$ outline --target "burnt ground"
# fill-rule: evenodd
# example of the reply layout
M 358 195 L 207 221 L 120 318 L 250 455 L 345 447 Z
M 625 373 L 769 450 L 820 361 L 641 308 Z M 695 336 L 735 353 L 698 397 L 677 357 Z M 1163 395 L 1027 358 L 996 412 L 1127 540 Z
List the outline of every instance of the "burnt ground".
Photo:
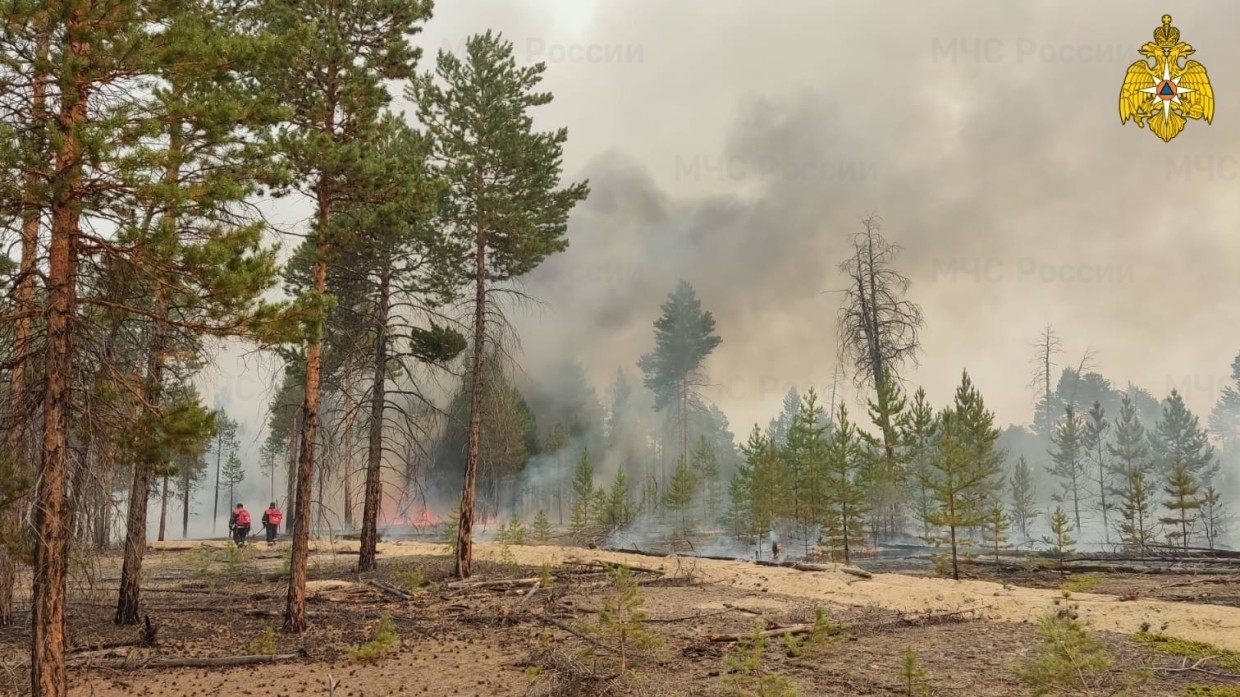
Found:
M 381 558 L 381 571 L 362 579 L 349 570 L 356 558 L 344 553 L 317 558 L 311 569 L 310 630 L 300 635 L 278 634 L 286 583 L 270 579 L 283 562 L 281 552 L 261 549 L 239 557 L 220 549 L 154 552 L 147 568 L 144 610 L 158 626 L 156 646 L 89 649 L 93 646 L 136 639 L 139 628 L 113 625 L 113 563 L 101 561 L 91 580 L 78 573 L 70 597 L 71 695 L 230 695 L 366 697 L 390 695 L 466 696 L 569 695 L 727 695 L 725 656 L 736 644 L 710 641 L 712 636 L 814 620 L 815 601 L 763 588 L 700 582 L 690 566 L 675 565 L 662 573 L 645 573 L 653 559 L 632 556 L 649 629 L 663 645 L 630 653 L 626 675 L 606 680 L 618 672 L 602 647 L 585 656 L 602 601 L 615 589 L 590 561 L 557 565 L 555 583 L 530 593 L 530 582 L 511 587 L 453 587 L 451 559 L 445 555 Z M 1041 642 L 1033 623 L 988 621 L 971 612 L 914 614 L 880 606 L 819 604 L 843 634 L 793 657 L 778 636 L 762 652 L 761 673 L 786 677 L 804 696 L 904 695 L 899 668 L 907 650 L 914 649 L 933 695 L 1005 696 L 1030 694 L 1013 670 L 1029 662 Z M 1126 635 L 1097 632 L 1115 658 L 1115 680 L 1145 668 L 1158 668 L 1136 695 L 1182 695 L 1190 684 L 1240 684 L 1240 678 L 1208 662 L 1186 671 L 1180 658 L 1149 652 Z M 1100 576 L 1089 593 L 1240 607 L 1240 580 L 1115 574 Z M 0 693 L 28 694 L 28 627 L 0 628 Z M 158 660 L 245 655 L 271 651 L 296 656 L 260 666 L 159 668 Z M 348 648 L 366 642 L 384 615 L 390 617 L 399 638 L 391 652 L 371 663 L 350 658 Z M 974 574 L 1015 586 L 1059 589 L 1064 580 L 1054 571 L 1025 571 L 1001 575 L 974 569 Z M 476 561 L 473 581 L 535 578 L 551 569 Z M 255 647 L 269 627 L 277 630 L 272 645 Z M 417 587 L 408 601 L 389 589 Z M 595 640 L 614 647 L 612 637 Z

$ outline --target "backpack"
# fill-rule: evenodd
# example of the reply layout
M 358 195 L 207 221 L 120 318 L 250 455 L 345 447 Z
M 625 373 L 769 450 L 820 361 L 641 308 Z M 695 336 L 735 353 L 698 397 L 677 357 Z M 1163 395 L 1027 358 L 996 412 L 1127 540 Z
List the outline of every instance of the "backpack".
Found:
M 239 527 L 246 527 L 250 526 L 251 522 L 250 514 L 247 510 L 243 509 L 236 513 L 236 525 Z
M 269 509 L 267 512 L 268 524 L 274 527 L 278 527 L 282 520 L 282 513 L 276 509 Z

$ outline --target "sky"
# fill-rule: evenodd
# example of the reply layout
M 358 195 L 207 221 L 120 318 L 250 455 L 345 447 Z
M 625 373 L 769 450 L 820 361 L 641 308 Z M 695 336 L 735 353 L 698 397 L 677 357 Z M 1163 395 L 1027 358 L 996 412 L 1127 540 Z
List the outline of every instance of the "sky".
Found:
M 966 368 L 1002 423 L 1028 423 L 1035 403 L 1029 385 L 1033 342 L 1048 323 L 1063 338 L 1062 366 L 1091 351 L 1098 370 L 1121 386 L 1130 380 L 1162 397 L 1175 387 L 1204 420 L 1240 351 L 1240 324 L 1236 320 L 1240 146 L 1240 45 L 1231 40 L 1240 6 L 1222 1 L 1157 4 L 1143 1 L 994 3 L 892 0 L 883 3 L 611 0 L 455 0 L 441 3 L 421 36 L 426 70 L 439 50 L 460 51 L 466 36 L 492 29 L 513 42 L 518 63 L 546 63 L 544 87 L 556 100 L 534 112 L 538 129 L 568 128 L 564 158 L 565 180 L 590 179 L 592 196 L 573 213 L 566 250 L 526 278 L 526 290 L 543 301 L 535 310 L 512 310 L 529 373 L 567 357 L 579 359 L 601 393 L 620 366 L 636 374 L 636 359 L 651 348 L 659 306 L 681 278 L 692 282 L 724 341 L 708 360 L 709 396 L 727 415 L 738 438 L 773 417 L 788 387 L 829 389 L 836 367 L 836 321 L 843 279 L 837 269 L 862 218 L 877 212 L 887 238 L 903 248 L 896 265 L 913 281 L 907 297 L 923 306 L 922 359 L 903 376 L 944 406 Z M 1218 103 L 1213 124 L 1195 120 L 1169 144 L 1118 117 L 1118 95 L 1125 73 L 1166 12 L 1208 71 Z M 201 381 L 208 398 L 240 417 L 256 454 L 275 362 L 232 348 Z M 308 213 L 290 204 L 277 204 L 277 217 L 293 225 Z

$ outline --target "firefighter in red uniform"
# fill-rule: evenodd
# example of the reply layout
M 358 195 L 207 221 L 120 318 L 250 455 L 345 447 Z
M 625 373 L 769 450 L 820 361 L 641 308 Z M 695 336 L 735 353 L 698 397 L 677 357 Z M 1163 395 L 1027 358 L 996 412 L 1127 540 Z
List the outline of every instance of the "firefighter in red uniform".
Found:
M 266 538 L 268 546 L 275 546 L 279 528 L 282 521 L 282 514 L 274 501 L 269 504 L 269 508 L 264 511 L 261 521 L 266 531 Z
M 233 540 L 237 547 L 244 547 L 251 528 L 251 517 L 249 512 L 244 508 L 243 504 L 238 503 L 235 510 L 230 518 L 229 526 L 233 536 Z

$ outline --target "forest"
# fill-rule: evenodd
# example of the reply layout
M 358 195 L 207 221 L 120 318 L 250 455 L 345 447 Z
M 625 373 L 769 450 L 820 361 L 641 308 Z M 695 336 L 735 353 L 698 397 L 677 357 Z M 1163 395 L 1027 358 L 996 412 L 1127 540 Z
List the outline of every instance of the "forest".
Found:
M 30 691 L 39 697 L 68 695 L 72 582 L 82 559 L 120 555 L 107 611 L 117 627 L 150 629 L 152 543 L 190 538 L 192 514 L 221 527 L 245 487 L 261 476 L 286 514 L 288 552 L 279 629 L 284 636 L 308 632 L 311 562 L 319 539 L 356 540 L 355 576 L 378 571 L 380 543 L 405 533 L 446 539 L 455 584 L 475 577 L 475 543 L 528 534 L 582 547 L 649 551 L 685 543 L 704 556 L 767 560 L 776 542 L 787 559 L 852 564 L 894 546 L 932 548 L 956 581 L 966 561 L 1016 551 L 1090 550 L 1136 558 L 1228 549 L 1240 419 L 1240 360 L 1204 424 L 1175 390 L 1163 395 L 1108 379 L 1091 354 L 1066 357 L 1054 327 L 1030 327 L 1031 349 L 1012 384 L 978 386 L 964 369 L 952 400 L 937 405 L 911 381 L 926 319 L 878 216 L 861 214 L 832 280 L 846 283 L 835 322 L 834 385 L 792 386 L 768 424 L 734 425 L 706 397 L 711 355 L 727 338 L 688 278 L 651 309 L 650 345 L 599 390 L 579 360 L 527 375 L 510 318 L 527 300 L 521 280 L 570 245 L 570 216 L 590 194 L 589 181 L 565 181 L 562 162 L 568 131 L 535 129 L 536 110 L 554 99 L 539 87 L 547 67 L 519 63 L 512 42 L 494 31 L 471 36 L 459 51 L 424 56 L 415 39 L 432 16 L 431 1 L 286 2 L 282 0 L 115 3 L 7 1 L 0 33 L 0 237 L 0 561 L 0 627 L 28 627 Z M 236 415 L 208 405 L 199 393 L 222 349 L 236 346 L 280 360 L 257 462 L 244 462 Z M 983 392 L 1026 389 L 1036 403 L 1026 424 L 999 425 Z M 269 207 L 279 200 L 307 211 L 297 224 L 273 223 Z M 845 403 L 843 385 L 862 388 L 865 404 Z M 396 110 L 396 94 L 414 109 Z

